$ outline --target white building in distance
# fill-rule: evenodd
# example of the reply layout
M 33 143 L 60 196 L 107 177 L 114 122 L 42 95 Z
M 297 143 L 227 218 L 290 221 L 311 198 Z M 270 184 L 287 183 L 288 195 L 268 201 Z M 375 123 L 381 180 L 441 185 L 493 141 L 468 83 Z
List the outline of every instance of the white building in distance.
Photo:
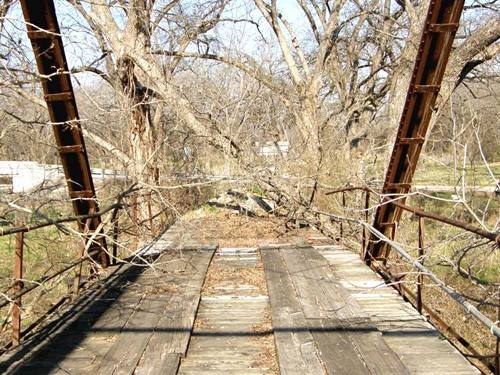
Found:
M 15 193 L 26 193 L 32 191 L 38 187 L 45 183 L 56 183 L 59 181 L 64 181 L 64 173 L 62 165 L 41 164 L 37 162 L 29 161 L 0 161 L 0 188 L 4 191 Z M 109 169 L 95 168 L 91 168 L 92 176 L 95 183 L 102 182 L 106 180 L 126 180 L 127 176 L 125 173 Z

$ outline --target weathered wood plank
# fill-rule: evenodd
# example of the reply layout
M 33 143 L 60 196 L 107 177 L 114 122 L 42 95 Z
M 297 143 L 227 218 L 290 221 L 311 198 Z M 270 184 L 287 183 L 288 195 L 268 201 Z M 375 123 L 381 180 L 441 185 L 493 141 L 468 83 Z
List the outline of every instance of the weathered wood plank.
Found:
M 162 298 L 146 296 L 134 312 L 122 331 L 117 341 L 106 354 L 96 369 L 95 373 L 110 374 L 132 374 L 136 367 L 148 342 L 156 327 L 158 321 L 163 314 L 168 298 Z
M 313 248 L 300 248 L 295 250 L 282 250 L 282 254 L 306 316 L 306 322 L 311 329 L 314 338 L 321 353 L 322 360 L 326 363 L 328 371 L 343 373 L 345 369 L 350 368 L 361 373 L 365 372 L 375 374 L 407 374 L 408 371 L 399 358 L 384 341 L 380 333 L 354 298 L 341 285 L 335 277 L 327 260 Z
M 166 354 L 178 354 L 182 356 L 186 353 L 200 298 L 199 294 L 194 295 L 178 295 L 173 298 L 164 314 L 161 318 L 144 354 L 144 364 L 146 364 L 153 358 L 157 356 L 162 356 Z
M 364 361 L 357 351 L 348 334 L 341 329 L 333 328 L 333 324 L 329 324 L 327 319 L 308 319 L 308 326 L 311 330 L 312 334 L 321 356 L 329 374 L 369 374 L 370 372 Z
M 267 296 L 261 294 L 257 283 L 260 278 L 265 276 L 255 267 L 260 263 L 255 248 L 250 255 L 247 248 L 241 251 L 248 253 L 236 262 L 227 262 L 228 255 L 221 256 L 222 253 L 228 253 L 227 249 L 221 249 L 214 257 L 211 267 L 211 274 L 206 285 L 208 291 L 201 299 L 196 317 L 197 323 L 192 335 L 188 350 L 185 357 L 181 359 L 179 374 L 201 373 L 234 374 L 261 374 L 274 373 L 269 367 L 271 363 L 266 353 L 270 333 L 266 329 L 266 316 L 269 311 L 269 300 Z M 245 279 L 246 269 L 250 267 L 252 280 Z M 229 253 L 237 253 L 240 249 L 229 249 Z M 224 280 L 218 277 L 219 271 L 225 275 Z
M 343 313 L 344 310 L 350 308 L 348 301 L 344 301 L 337 288 L 335 288 L 325 269 L 324 265 L 316 263 L 308 257 L 304 256 L 305 249 L 287 249 L 281 251 L 284 260 L 305 316 L 308 319 L 322 319 L 335 318 Z M 353 314 L 345 314 L 349 317 Z
M 212 246 L 210 251 L 188 251 L 179 253 L 184 262 L 183 266 L 168 264 L 164 269 L 177 271 L 176 278 L 173 282 L 177 287 L 157 323 L 155 330 L 152 334 L 146 347 L 142 354 L 142 358 L 136 372 L 140 374 L 157 374 L 152 369 L 167 365 L 168 367 L 162 374 L 176 373 L 180 364 L 180 358 L 185 355 L 192 331 L 196 313 L 198 309 L 202 286 L 215 249 Z
M 394 289 L 385 285 L 380 277 L 369 269 L 357 256 L 344 249 L 334 249 L 322 248 L 320 251 L 333 267 L 334 273 L 342 280 L 342 284 L 370 316 L 372 321 L 383 334 L 384 341 L 401 359 L 404 364 L 412 374 L 477 374 L 478 370 L 469 364 L 448 342 L 439 339 L 437 331 L 419 315 L 417 311 L 402 299 Z
M 180 364 L 180 355 L 173 353 L 163 353 L 156 356 L 152 359 L 147 359 L 151 361 L 146 365 L 142 365 L 137 368 L 134 374 L 137 375 L 176 375 Z
M 156 366 L 165 362 L 173 367 L 176 362 L 175 357 L 168 354 L 182 354 L 186 351 L 199 299 L 204 278 L 213 253 L 192 251 L 184 253 L 180 251 L 170 251 L 153 264 L 153 268 L 147 270 L 139 281 L 142 291 L 145 295 L 122 330 L 116 342 L 109 350 L 96 368 L 96 373 L 117 374 L 133 374 L 139 364 L 140 372 L 149 373 L 151 366 Z
M 112 304 L 112 308 L 108 308 L 104 313 L 92 326 L 89 330 L 89 332 L 93 332 L 97 334 L 110 335 L 119 334 L 121 330 L 135 310 L 140 302 L 143 296 L 137 293 L 126 294 L 121 296 Z
M 281 374 L 295 374 L 299 373 L 316 374 L 326 374 L 326 371 L 320 359 L 312 336 L 308 329 L 301 307 L 296 295 L 295 290 L 279 250 L 271 249 L 262 250 L 262 256 L 271 306 L 272 321 Z

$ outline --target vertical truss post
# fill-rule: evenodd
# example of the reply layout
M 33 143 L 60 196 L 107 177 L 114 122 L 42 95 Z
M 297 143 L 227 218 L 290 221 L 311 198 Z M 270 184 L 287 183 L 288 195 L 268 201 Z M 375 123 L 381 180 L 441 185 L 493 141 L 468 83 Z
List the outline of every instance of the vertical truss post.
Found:
M 139 218 L 139 206 L 140 202 L 139 197 L 139 192 L 137 192 L 137 193 L 133 195 L 132 206 L 132 222 L 135 229 L 135 234 L 132 247 L 135 250 L 137 250 L 139 245 L 139 222 L 138 224 Z
M 418 255 L 419 263 L 423 265 L 424 261 L 424 225 L 425 225 L 423 217 L 419 216 L 418 237 Z M 419 314 L 422 314 L 422 291 L 424 280 L 423 273 L 420 271 L 418 272 L 417 281 L 416 305 Z
M 369 190 L 365 190 L 362 194 L 364 193 L 365 202 L 364 205 L 365 218 L 365 222 L 368 222 L 369 214 L 369 206 L 370 194 Z M 364 256 L 363 255 L 366 250 L 366 241 L 368 236 L 367 234 L 367 230 L 365 226 L 363 226 L 362 229 L 362 241 L 361 256 Z
M 441 85 L 464 4 L 464 0 L 431 0 L 423 29 L 412 76 L 392 153 L 383 186 L 381 203 L 376 212 L 373 226 L 390 238 L 393 238 L 402 213 L 401 209 L 389 202 L 399 196 L 404 204 L 404 197 L 410 190 L 413 177 L 427 132 L 433 110 Z M 385 261 L 389 253 L 389 247 L 372 234 L 365 256 L 365 261 L 369 264 L 373 259 Z
M 500 340 L 498 336 L 497 335 L 496 341 L 495 360 L 495 373 L 496 375 L 500 375 Z M 498 289 L 498 298 L 497 317 L 497 321 L 500 321 L 500 286 Z
M 113 265 L 117 265 L 118 247 L 119 225 L 119 217 L 118 210 L 115 210 L 115 213 L 112 218 L 113 228 L 113 233 L 112 240 L 113 238 L 112 249 L 112 257 L 111 264 Z
M 83 267 L 83 263 L 80 263 L 77 267 L 76 275 L 75 275 L 73 288 L 74 286 L 74 293 L 75 297 L 78 296 L 80 290 L 81 284 L 81 279 Z M 79 258 L 82 258 L 84 255 L 87 242 L 85 239 L 86 235 L 87 235 L 89 230 L 89 226 L 91 219 L 86 219 L 84 228 L 83 235 L 80 246 Z
M 24 286 L 22 281 L 23 275 L 23 263 L 24 241 L 24 232 L 20 232 L 15 234 L 15 250 L 14 271 L 13 275 L 16 282 L 15 289 L 16 291 L 20 291 Z M 18 297 L 14 302 L 12 309 L 12 345 L 15 346 L 19 345 L 21 336 L 21 298 L 23 297 Z
M 343 212 L 345 215 L 346 201 L 345 192 L 342 192 L 342 204 Z M 340 238 L 343 238 L 344 233 L 343 228 L 343 223 L 344 222 L 340 221 Z
M 89 163 L 84 141 L 76 103 L 54 5 L 53 0 L 20 0 L 26 24 L 27 31 L 34 53 L 53 130 L 60 158 L 62 163 L 73 208 L 76 215 L 86 215 L 92 212 L 99 212 Z M 89 253 L 104 266 L 109 265 L 109 258 L 106 252 L 106 242 L 102 236 L 97 236 L 98 240 L 89 248 Z M 90 232 L 96 231 L 101 222 L 101 218 L 97 217 L 90 220 L 89 228 Z M 84 230 L 85 224 L 83 220 L 78 223 L 80 230 Z
M 153 237 L 156 236 L 156 231 L 155 231 L 153 214 L 152 207 L 152 193 L 150 190 L 149 193 L 147 195 L 147 206 L 149 219 L 150 229 L 151 234 Z

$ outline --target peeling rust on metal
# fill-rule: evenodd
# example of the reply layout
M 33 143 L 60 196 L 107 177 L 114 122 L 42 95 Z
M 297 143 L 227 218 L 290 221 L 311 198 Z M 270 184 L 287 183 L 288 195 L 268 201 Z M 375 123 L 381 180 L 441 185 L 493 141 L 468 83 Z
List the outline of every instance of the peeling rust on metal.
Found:
M 423 145 L 420 140 L 425 138 L 444 74 L 464 4 L 464 0 L 449 0 L 437 1 L 433 0 L 430 4 L 424 26 L 411 80 L 386 176 L 382 192 L 382 203 L 377 209 L 373 226 L 392 239 L 394 234 L 385 223 L 394 223 L 396 229 L 403 209 L 390 202 L 392 198 L 406 194 L 410 191 L 413 177 Z M 372 234 L 364 259 L 369 263 L 373 259 L 384 261 L 388 256 L 390 247 Z M 414 142 L 410 139 L 419 140 Z
M 90 167 L 83 137 L 73 89 L 68 68 L 54 4 L 52 0 L 20 0 L 26 24 L 28 36 L 31 42 L 41 80 L 42 86 L 59 152 L 64 171 L 70 197 L 73 198 L 72 202 L 74 211 L 77 216 L 83 216 L 93 212 L 99 212 Z M 94 250 L 99 249 L 96 259 L 104 266 L 109 265 L 109 257 L 106 252 L 106 243 L 103 236 L 99 236 L 99 240 L 90 247 Z M 99 226 L 101 222 L 100 217 L 94 217 L 89 224 L 89 233 L 94 232 Z M 80 231 L 84 230 L 84 221 L 78 221 Z

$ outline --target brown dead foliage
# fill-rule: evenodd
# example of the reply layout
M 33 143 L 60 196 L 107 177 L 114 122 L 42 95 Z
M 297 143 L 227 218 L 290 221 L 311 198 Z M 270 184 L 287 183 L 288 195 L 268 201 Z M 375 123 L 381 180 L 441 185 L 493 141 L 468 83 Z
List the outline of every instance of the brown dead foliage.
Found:
M 189 221 L 188 226 L 197 228 L 203 239 L 217 241 L 219 244 L 219 248 L 207 272 L 201 296 L 211 296 L 229 294 L 234 294 L 238 287 L 250 287 L 241 292 L 246 296 L 268 295 L 266 281 L 260 253 L 257 249 L 257 263 L 250 266 L 230 266 L 221 255 L 220 248 L 241 248 L 256 247 L 264 241 L 275 242 L 278 237 L 282 235 L 277 222 L 267 218 L 253 218 L 220 211 L 195 218 Z M 279 373 L 276 350 L 272 328 L 271 314 L 267 312 L 260 323 L 252 326 L 252 331 L 256 334 L 250 338 L 256 341 L 263 350 L 251 366 L 255 368 L 268 368 L 275 373 Z M 202 329 L 205 323 L 200 319 L 195 320 L 195 329 Z
M 197 235 L 205 239 L 218 241 L 221 247 L 246 247 L 257 246 L 263 240 L 277 238 L 284 233 L 283 229 L 279 221 L 273 218 L 250 217 L 231 213 L 224 210 L 217 210 L 216 212 L 203 214 L 199 217 L 189 220 L 189 226 L 197 229 Z

